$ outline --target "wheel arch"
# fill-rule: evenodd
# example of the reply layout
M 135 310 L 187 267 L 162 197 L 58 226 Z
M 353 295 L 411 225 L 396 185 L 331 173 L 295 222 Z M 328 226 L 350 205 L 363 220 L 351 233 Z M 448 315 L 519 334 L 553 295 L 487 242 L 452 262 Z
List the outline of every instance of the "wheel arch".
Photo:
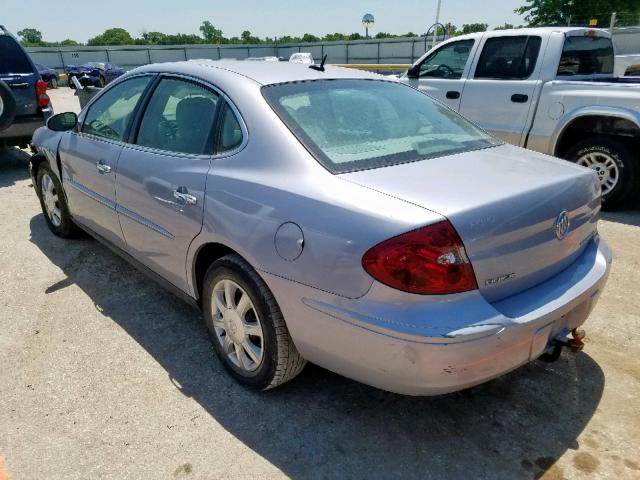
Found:
M 594 108 L 587 107 L 565 114 L 560 121 L 552 138 L 552 147 L 551 151 L 554 155 L 562 158 L 580 136 L 585 134 L 596 135 L 606 135 L 634 139 L 640 139 L 640 114 L 626 109 L 605 107 Z
M 218 259 L 230 254 L 238 255 L 250 264 L 244 256 L 234 249 L 222 243 L 214 241 L 208 241 L 201 244 L 195 249 L 191 263 L 191 269 L 189 277 L 191 281 L 194 295 L 199 304 L 201 303 L 202 294 L 202 290 L 206 273 L 210 265 Z

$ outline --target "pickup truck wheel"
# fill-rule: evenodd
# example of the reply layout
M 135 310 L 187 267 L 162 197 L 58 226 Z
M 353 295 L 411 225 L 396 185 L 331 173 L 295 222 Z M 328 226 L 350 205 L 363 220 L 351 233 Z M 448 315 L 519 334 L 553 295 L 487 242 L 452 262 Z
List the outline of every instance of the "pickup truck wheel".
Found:
M 267 390 L 293 379 L 304 367 L 306 362 L 299 354 L 290 336 L 282 314 L 273 295 L 258 274 L 247 262 L 237 255 L 232 254 L 223 257 L 213 263 L 206 273 L 203 286 L 202 305 L 206 324 L 212 339 L 215 351 L 227 371 L 243 385 L 260 390 Z
M 15 99 L 12 92 L 6 83 L 0 80 L 0 131 L 7 129 L 12 123 L 14 119 L 16 111 L 16 106 Z
M 603 208 L 609 209 L 622 204 L 635 194 L 638 189 L 639 173 L 638 159 L 635 158 L 630 148 L 624 143 L 608 136 L 595 136 L 576 143 L 567 153 L 566 158 L 578 164 L 594 170 L 598 176 L 601 185 Z
M 68 208 L 62 187 L 57 177 L 53 172 L 47 162 L 44 162 L 39 165 L 37 176 L 37 191 L 43 213 L 45 217 L 49 229 L 56 235 L 63 238 L 67 238 L 77 236 L 79 232 L 78 227 L 74 224 L 70 214 Z

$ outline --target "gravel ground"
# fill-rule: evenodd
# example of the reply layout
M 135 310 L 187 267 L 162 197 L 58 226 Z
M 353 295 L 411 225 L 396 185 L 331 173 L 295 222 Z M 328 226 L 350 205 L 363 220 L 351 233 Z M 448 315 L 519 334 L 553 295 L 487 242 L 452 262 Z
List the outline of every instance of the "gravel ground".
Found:
M 229 379 L 215 358 L 199 313 L 168 294 L 95 241 L 88 238 L 68 241 L 54 237 L 47 229 L 27 171 L 27 154 L 18 150 L 0 152 L 0 203 L 3 207 L 0 244 L 0 476 L 15 479 L 307 478 L 484 478 L 489 479 L 640 478 L 640 295 L 636 292 L 640 279 L 640 210 L 605 214 L 599 231 L 613 246 L 615 258 L 610 280 L 599 304 L 586 324 L 587 344 L 584 353 L 564 354 L 556 364 L 533 363 L 494 381 L 463 392 L 432 398 L 412 398 L 379 391 L 311 365 L 292 383 L 266 394 L 249 392 Z M 77 100 L 65 88 L 51 92 L 57 111 L 77 109 Z

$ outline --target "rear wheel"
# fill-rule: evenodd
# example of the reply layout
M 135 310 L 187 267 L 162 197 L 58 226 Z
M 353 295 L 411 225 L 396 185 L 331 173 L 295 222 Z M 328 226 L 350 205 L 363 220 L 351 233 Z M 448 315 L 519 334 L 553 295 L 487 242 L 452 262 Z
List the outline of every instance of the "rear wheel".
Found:
M 106 81 L 105 77 L 101 76 L 100 76 L 97 83 L 98 83 L 98 87 L 102 88 L 106 85 Z
M 638 168 L 639 159 L 625 143 L 613 137 L 605 136 L 595 136 L 583 140 L 575 144 L 567 153 L 567 159 L 593 170 L 598 176 L 602 190 L 603 208 L 611 208 L 621 205 L 637 193 L 639 185 Z
M 306 362 L 299 354 L 290 336 L 281 312 L 272 294 L 264 282 L 250 265 L 237 255 L 227 255 L 213 263 L 206 273 L 203 288 L 203 308 L 206 324 L 211 336 L 216 353 L 229 373 L 242 384 L 260 390 L 268 390 L 292 379 L 302 370 Z
M 50 81 L 50 88 L 53 89 L 57 89 L 58 87 L 58 81 L 54 76 Z
M 70 215 L 62 187 L 57 177 L 53 172 L 47 162 L 43 162 L 38 168 L 37 181 L 38 196 L 40 200 L 42 210 L 50 230 L 56 235 L 65 238 L 76 236 L 79 232 L 78 227 L 74 224 Z

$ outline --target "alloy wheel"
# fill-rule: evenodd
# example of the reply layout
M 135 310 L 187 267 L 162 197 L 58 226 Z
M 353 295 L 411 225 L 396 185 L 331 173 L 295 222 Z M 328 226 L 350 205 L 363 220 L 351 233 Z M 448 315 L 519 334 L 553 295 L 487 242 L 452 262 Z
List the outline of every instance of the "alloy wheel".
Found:
M 52 179 L 48 174 L 43 174 L 41 182 L 41 190 L 46 212 L 51 222 L 55 227 L 59 227 L 62 222 L 62 217 L 58 195 L 56 188 Z
M 222 347 L 224 353 L 233 365 L 246 372 L 252 372 L 258 369 L 264 357 L 264 338 L 262 326 L 256 310 L 247 292 L 235 282 L 229 279 L 222 279 L 214 286 L 212 298 L 212 322 L 216 338 Z
M 604 152 L 599 151 L 586 153 L 579 158 L 576 163 L 591 169 L 595 171 L 601 184 L 602 191 L 602 195 L 605 195 L 609 193 L 615 188 L 619 181 L 619 169 L 617 164 L 612 156 Z

